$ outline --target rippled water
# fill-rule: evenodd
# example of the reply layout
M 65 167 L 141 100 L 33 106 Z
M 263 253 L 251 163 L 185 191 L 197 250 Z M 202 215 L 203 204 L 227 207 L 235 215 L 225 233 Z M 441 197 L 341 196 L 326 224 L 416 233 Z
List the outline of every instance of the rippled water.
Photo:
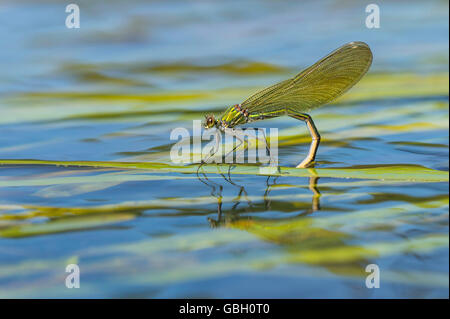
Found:
M 448 298 L 448 109 L 448 2 L 381 2 L 381 29 L 365 28 L 365 6 L 358 1 L 285 2 L 271 1 L 179 1 L 127 1 L 80 1 L 81 29 L 65 29 L 65 5 L 55 1 L 3 1 L 0 6 L 2 48 L 0 58 L 0 297 L 173 297 L 370 298 L 385 297 L 410 298 Z M 192 121 L 241 101 L 258 89 L 293 75 L 344 43 L 356 40 L 368 42 L 375 58 L 368 75 L 340 100 L 311 112 L 323 138 L 314 169 L 292 169 L 306 155 L 310 136 L 302 123 L 286 117 L 263 122 L 258 126 L 280 128 L 279 154 L 281 170 L 277 176 L 261 176 L 250 166 L 205 166 L 202 174 L 196 175 L 197 167 L 172 165 L 168 155 L 171 146 L 170 133 L 176 127 L 192 128 Z M 66 265 L 75 263 L 80 267 L 81 289 L 65 288 Z M 366 289 L 366 265 L 375 264 L 380 268 L 381 288 Z

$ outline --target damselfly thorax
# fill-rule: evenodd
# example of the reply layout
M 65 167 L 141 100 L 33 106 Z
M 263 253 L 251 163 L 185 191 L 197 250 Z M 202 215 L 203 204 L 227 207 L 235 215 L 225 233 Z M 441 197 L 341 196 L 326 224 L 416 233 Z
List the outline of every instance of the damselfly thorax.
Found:
M 372 53 L 368 45 L 362 42 L 351 42 L 342 46 L 292 78 L 269 87 L 255 94 L 240 104 L 236 104 L 230 107 L 217 119 L 212 115 L 206 116 L 204 127 L 208 129 L 214 127 L 226 133 L 233 134 L 233 128 L 247 123 L 286 115 L 305 122 L 312 138 L 310 149 L 307 157 L 296 167 L 309 167 L 314 161 L 320 141 L 320 135 L 311 117 L 305 112 L 332 101 L 347 91 L 361 79 L 369 68 L 372 62 Z

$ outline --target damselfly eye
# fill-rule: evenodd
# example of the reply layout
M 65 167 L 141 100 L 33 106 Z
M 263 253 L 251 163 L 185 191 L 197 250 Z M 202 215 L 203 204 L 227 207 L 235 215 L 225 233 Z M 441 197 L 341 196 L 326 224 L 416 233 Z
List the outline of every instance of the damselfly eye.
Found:
M 206 119 L 205 124 L 205 128 L 211 128 L 213 127 L 215 123 L 215 119 L 214 116 L 207 116 Z

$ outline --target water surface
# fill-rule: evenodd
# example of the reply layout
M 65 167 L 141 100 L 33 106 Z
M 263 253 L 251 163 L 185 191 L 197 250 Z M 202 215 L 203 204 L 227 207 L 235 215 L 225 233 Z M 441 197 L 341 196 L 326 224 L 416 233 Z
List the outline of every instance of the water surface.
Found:
M 411 2 L 381 2 L 381 29 L 365 28 L 365 7 L 358 1 L 289 2 L 267 1 L 176 1 L 78 1 L 81 11 L 81 29 L 65 29 L 65 6 L 55 1 L 3 1 L 0 5 L 2 49 L 0 53 L 0 181 L 0 297 L 50 297 L 255 298 L 448 298 L 448 3 L 444 1 Z M 154 163 L 171 164 L 168 153 L 172 144 L 169 133 L 176 127 L 192 128 L 192 121 L 241 101 L 263 87 L 293 75 L 342 44 L 356 40 L 368 42 L 374 52 L 374 62 L 368 75 L 344 97 L 311 113 L 323 138 L 314 168 L 276 177 L 261 176 L 233 166 L 231 176 L 217 174 L 213 166 L 198 177 L 194 169 L 179 171 Z M 310 138 L 304 125 L 288 117 L 263 122 L 260 126 L 280 129 L 280 165 L 293 168 L 307 153 Z M 12 164 L 6 160 L 134 162 L 149 163 L 146 169 L 28 164 Z M 78 263 L 81 273 L 81 289 L 65 288 L 66 264 Z M 381 272 L 381 288 L 366 289 L 366 265 L 377 264 Z

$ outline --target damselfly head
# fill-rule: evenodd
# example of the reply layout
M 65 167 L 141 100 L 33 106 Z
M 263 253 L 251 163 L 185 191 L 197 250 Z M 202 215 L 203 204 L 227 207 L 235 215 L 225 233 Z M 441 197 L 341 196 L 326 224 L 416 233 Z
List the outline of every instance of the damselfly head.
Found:
M 216 125 L 216 121 L 214 115 L 207 115 L 205 116 L 205 120 L 203 124 L 203 125 L 205 129 L 209 129 L 215 126 Z

